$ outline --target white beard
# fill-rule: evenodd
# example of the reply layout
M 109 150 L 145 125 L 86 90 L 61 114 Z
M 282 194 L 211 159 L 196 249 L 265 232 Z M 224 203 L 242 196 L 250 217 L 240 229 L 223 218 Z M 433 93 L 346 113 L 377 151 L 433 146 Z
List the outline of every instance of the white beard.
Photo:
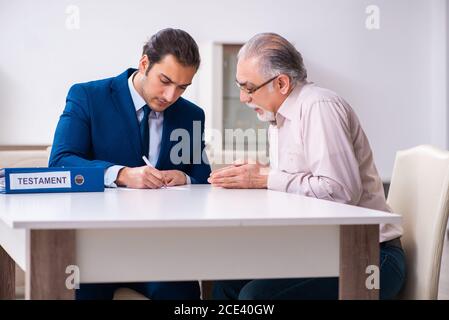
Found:
M 260 121 L 265 122 L 275 122 L 276 120 L 275 115 L 273 112 L 264 110 L 263 108 L 254 104 L 247 104 L 248 107 L 254 110 L 254 109 L 258 108 L 262 110 L 264 112 L 261 114 L 257 112 L 257 116 Z

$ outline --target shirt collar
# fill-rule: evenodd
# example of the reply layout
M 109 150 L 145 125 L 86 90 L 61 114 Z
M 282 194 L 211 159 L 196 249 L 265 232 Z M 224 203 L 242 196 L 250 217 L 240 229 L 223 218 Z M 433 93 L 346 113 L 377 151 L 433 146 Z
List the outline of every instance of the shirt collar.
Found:
M 301 93 L 303 88 L 311 83 L 307 82 L 303 84 L 298 84 L 292 91 L 281 105 L 276 114 L 276 119 L 278 124 L 282 124 L 283 120 L 287 119 L 291 120 L 295 118 L 296 114 L 299 110 L 298 106 L 297 105 L 297 100 Z
M 136 70 L 128 79 L 128 86 L 136 112 L 138 111 L 147 104 L 145 101 L 136 90 L 133 83 L 133 79 L 137 72 Z M 160 112 L 156 112 L 152 110 L 150 114 L 150 117 L 153 113 L 157 119 L 161 114 Z

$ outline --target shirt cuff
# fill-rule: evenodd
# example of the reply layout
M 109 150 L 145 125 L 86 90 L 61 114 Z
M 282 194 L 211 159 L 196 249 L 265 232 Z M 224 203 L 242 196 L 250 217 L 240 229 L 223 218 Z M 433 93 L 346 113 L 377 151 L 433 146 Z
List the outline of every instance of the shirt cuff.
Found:
M 117 186 L 115 183 L 116 180 L 118 176 L 119 171 L 123 168 L 124 168 L 124 166 L 116 165 L 107 168 L 104 175 L 104 186 L 107 187 L 116 188 Z
M 191 183 L 191 179 L 189 175 L 188 177 L 188 175 L 184 173 L 186 177 L 186 185 L 190 185 Z
M 285 172 L 271 169 L 269 173 L 267 183 L 267 188 L 271 190 L 286 192 L 287 192 L 288 187 L 291 177 L 290 178 L 291 175 Z

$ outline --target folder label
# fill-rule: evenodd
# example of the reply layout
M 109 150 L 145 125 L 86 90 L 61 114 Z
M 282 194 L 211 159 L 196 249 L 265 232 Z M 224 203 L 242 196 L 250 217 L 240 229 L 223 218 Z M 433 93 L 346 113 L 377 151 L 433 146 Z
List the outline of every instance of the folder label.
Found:
M 40 189 L 68 188 L 71 188 L 71 178 L 70 171 L 57 171 L 53 172 L 47 172 L 25 173 L 10 173 L 10 190 L 26 190 L 39 188 Z

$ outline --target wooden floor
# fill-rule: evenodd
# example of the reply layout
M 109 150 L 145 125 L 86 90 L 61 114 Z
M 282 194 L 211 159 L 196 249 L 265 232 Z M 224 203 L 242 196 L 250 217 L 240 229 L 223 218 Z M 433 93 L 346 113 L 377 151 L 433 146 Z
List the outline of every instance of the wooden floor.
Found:
M 440 272 L 440 277 L 439 288 L 438 299 L 441 300 L 449 300 L 449 237 L 448 239 L 449 232 L 447 232 L 443 252 L 442 262 Z

